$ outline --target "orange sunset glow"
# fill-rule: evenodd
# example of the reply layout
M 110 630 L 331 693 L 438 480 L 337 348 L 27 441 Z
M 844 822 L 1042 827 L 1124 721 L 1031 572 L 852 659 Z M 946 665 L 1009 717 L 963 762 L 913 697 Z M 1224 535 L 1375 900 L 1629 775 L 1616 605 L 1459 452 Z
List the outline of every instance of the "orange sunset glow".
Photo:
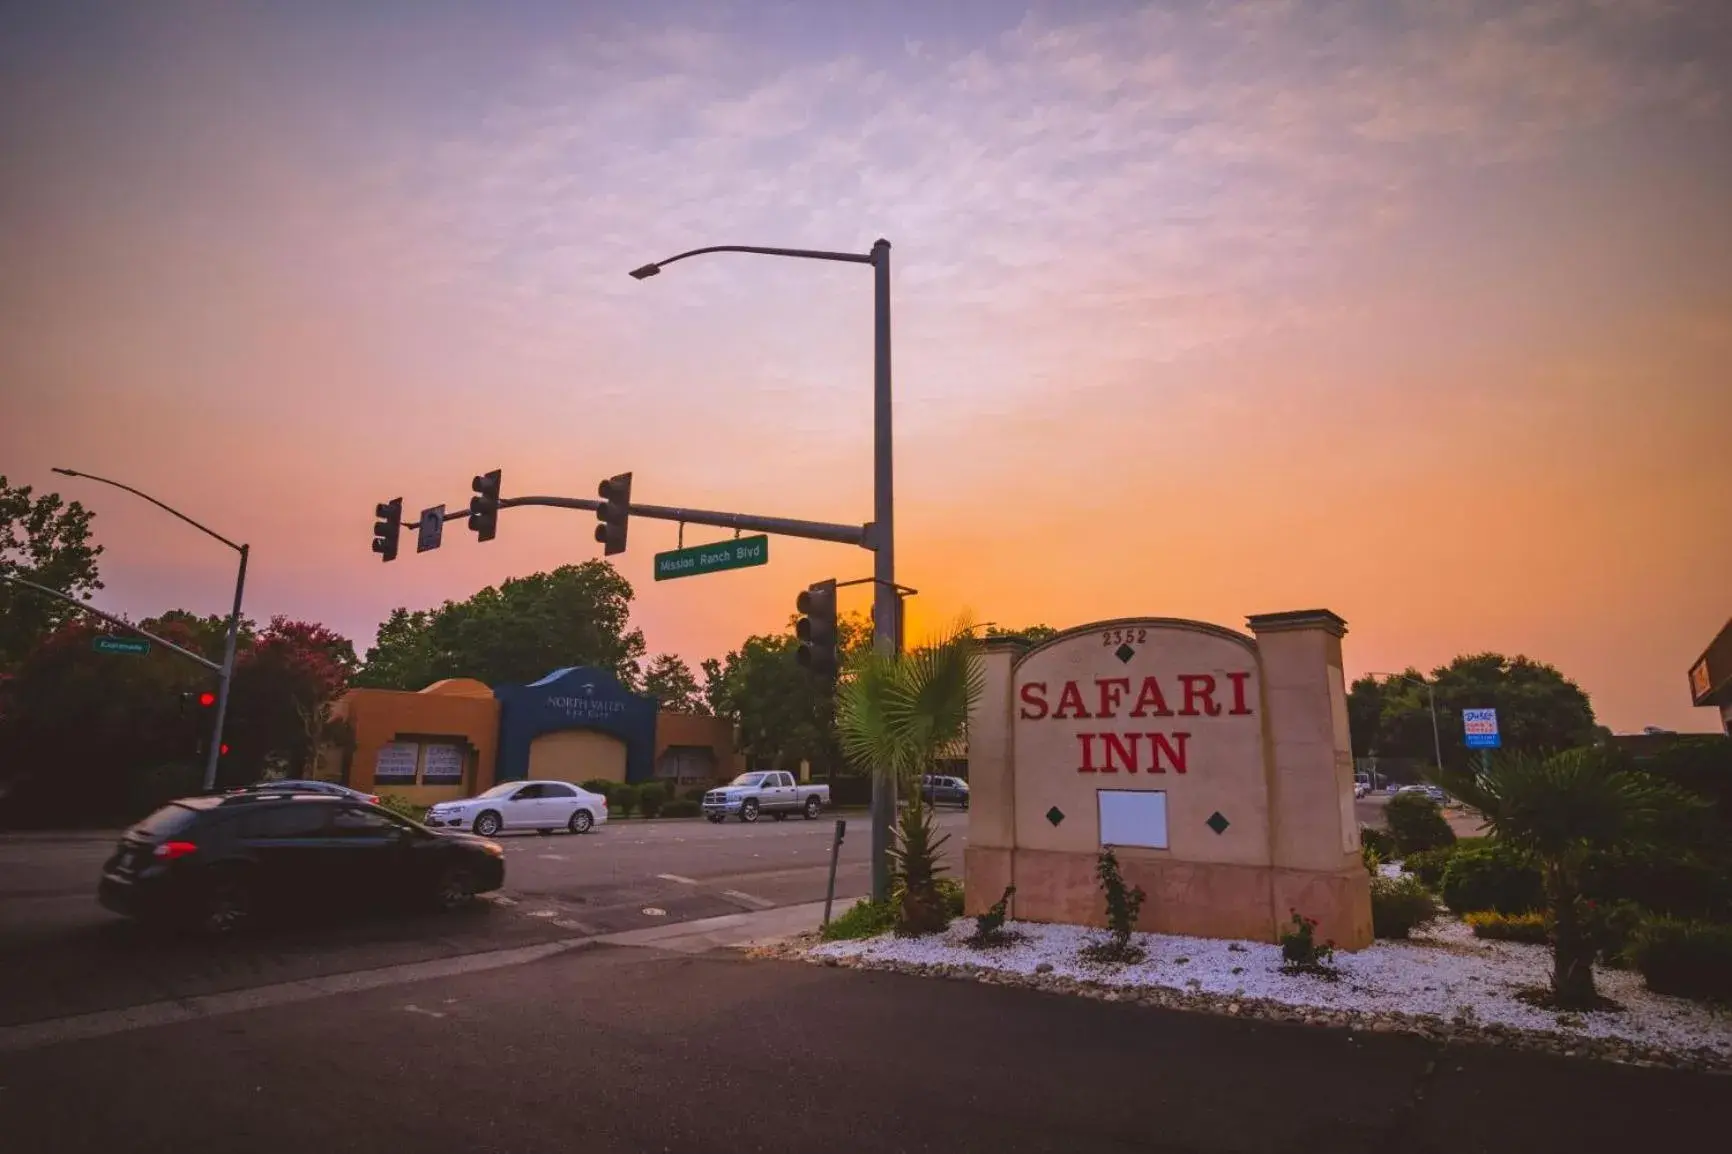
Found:
M 1574 2 L 918 5 L 717 8 L 687 3 L 276 7 L 270 16 L 181 3 L 0 14 L 0 473 L 93 507 L 111 612 L 228 611 L 230 554 L 127 496 L 49 473 L 63 465 L 138 485 L 253 548 L 247 614 L 317 619 L 366 646 L 392 606 L 430 606 L 500 580 L 599 555 L 590 513 L 506 509 L 491 543 L 450 524 L 442 549 L 384 565 L 367 549 L 374 503 L 466 505 L 472 475 L 501 467 L 505 494 L 592 496 L 600 478 L 631 469 L 634 501 L 858 524 L 871 519 L 872 278 L 869 268 L 729 255 L 696 258 L 640 283 L 628 270 L 702 244 L 892 249 L 898 577 L 912 587 L 910 638 L 964 613 L 1009 627 L 1151 613 L 1242 626 L 1247 614 L 1323 606 L 1346 618 L 1348 677 L 1494 650 L 1552 662 L 1587 690 L 1605 726 L 1717 730 L 1713 710 L 1691 708 L 1686 670 L 1732 613 L 1732 212 L 1732 18 L 1724 5 Z M 620 563 L 650 648 L 697 662 L 785 624 L 807 582 L 870 574 L 864 550 L 774 537 L 767 567 L 656 583 L 651 556 L 676 544 L 674 524 L 637 519 Z M 688 525 L 686 545 L 729 535 Z

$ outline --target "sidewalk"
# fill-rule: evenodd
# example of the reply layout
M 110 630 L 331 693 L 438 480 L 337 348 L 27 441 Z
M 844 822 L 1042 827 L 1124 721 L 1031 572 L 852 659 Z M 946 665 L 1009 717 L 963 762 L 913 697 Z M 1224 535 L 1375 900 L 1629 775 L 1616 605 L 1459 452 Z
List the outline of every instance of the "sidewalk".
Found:
M 815 902 L 799 905 L 779 907 L 759 912 L 747 912 L 605 935 L 587 940 L 601 944 L 647 948 L 672 952 L 697 954 L 723 948 L 742 948 L 773 943 L 820 927 L 825 903 Z M 832 918 L 849 909 L 859 898 L 838 897 L 832 905 Z

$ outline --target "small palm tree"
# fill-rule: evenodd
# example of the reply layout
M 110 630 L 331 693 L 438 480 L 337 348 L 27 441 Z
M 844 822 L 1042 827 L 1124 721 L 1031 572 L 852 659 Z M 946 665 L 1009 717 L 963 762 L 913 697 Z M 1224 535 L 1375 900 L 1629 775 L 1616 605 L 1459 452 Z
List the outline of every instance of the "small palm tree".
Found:
M 908 801 L 901 814 L 892 859 L 892 901 L 896 909 L 896 932 L 905 935 L 938 932 L 949 923 L 937 882 L 946 869 L 939 854 L 949 835 L 940 835 L 919 785 L 920 776 L 931 771 L 939 754 L 965 737 L 968 717 L 982 692 L 983 676 L 970 626 L 964 621 L 926 645 L 900 656 L 867 651 L 854 659 L 839 692 L 836 722 L 842 752 L 853 764 L 891 781 Z
M 1553 922 L 1552 1000 L 1560 1008 L 1589 1008 L 1599 1003 L 1592 968 L 1594 949 L 1581 895 L 1589 863 L 1600 855 L 1638 850 L 1650 845 L 1663 828 L 1697 803 L 1690 796 L 1649 775 L 1625 768 L 1614 749 L 1590 746 L 1545 756 L 1516 753 L 1494 759 L 1484 774 L 1456 768 L 1439 774 L 1438 784 L 1480 813 L 1495 838 L 1532 859 L 1540 870 Z

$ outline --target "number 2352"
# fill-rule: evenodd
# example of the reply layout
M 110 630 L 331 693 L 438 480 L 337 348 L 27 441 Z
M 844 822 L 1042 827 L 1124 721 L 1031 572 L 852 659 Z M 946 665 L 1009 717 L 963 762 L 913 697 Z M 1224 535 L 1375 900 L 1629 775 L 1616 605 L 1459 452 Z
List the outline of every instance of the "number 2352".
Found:
M 1105 630 L 1101 633 L 1103 646 L 1110 646 L 1134 642 L 1140 644 L 1146 642 L 1146 628 L 1127 628 L 1125 629 Z

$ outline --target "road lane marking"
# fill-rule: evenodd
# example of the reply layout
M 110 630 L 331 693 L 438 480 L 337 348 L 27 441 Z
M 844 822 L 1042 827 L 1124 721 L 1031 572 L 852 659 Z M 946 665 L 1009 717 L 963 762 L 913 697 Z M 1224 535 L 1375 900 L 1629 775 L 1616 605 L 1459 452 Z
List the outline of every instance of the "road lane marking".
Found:
M 668 873 L 655 875 L 660 879 L 690 885 L 696 885 L 699 883 L 694 879 L 680 875 Z
M 444 1018 L 446 1015 L 442 1012 L 426 1009 L 413 1004 L 407 1004 L 402 1007 L 406 1012 L 415 1013 L 435 1018 Z
M 774 908 L 777 903 L 761 897 L 736 890 L 724 890 L 723 894 L 760 910 Z

